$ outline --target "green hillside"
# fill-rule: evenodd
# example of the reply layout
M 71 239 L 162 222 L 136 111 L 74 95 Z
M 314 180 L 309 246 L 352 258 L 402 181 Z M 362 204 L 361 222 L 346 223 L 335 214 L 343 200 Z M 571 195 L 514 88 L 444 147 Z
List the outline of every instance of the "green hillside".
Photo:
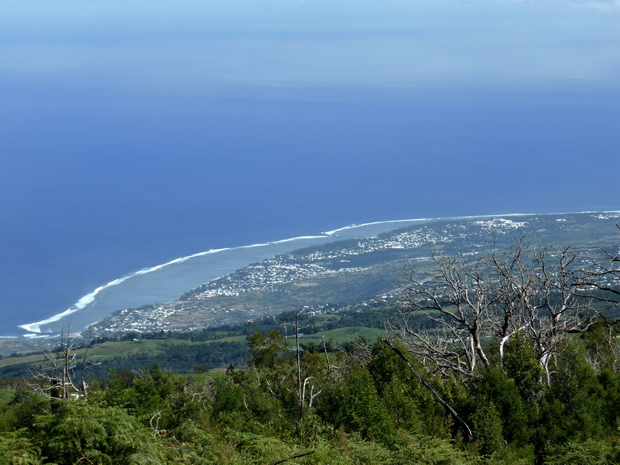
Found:
M 411 268 L 397 302 L 386 303 L 387 296 L 343 306 L 326 306 L 320 313 L 312 305 L 250 321 L 185 332 L 128 333 L 121 336 L 98 337 L 83 345 L 69 338 L 60 339 L 57 352 L 0 359 L 0 463 L 113 464 L 249 463 L 258 464 L 455 464 L 472 465 L 519 464 L 611 464 L 620 462 L 620 321 L 615 319 L 620 294 L 618 258 L 581 243 L 572 247 L 562 244 L 543 246 L 511 241 L 508 246 L 474 253 L 438 254 L 421 268 Z

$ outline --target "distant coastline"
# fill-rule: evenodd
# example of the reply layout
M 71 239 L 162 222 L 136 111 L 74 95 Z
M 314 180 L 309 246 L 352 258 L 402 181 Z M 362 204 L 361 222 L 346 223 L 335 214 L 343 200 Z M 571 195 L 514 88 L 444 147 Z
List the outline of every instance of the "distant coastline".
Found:
M 429 221 L 426 217 L 420 219 L 414 219 L 379 221 L 347 226 L 331 231 L 325 232 L 320 235 L 310 236 L 301 236 L 264 243 L 260 243 L 235 247 L 214 249 L 174 259 L 166 263 L 143 269 L 114 280 L 97 288 L 92 292 L 80 298 L 76 303 L 66 310 L 50 317 L 36 322 L 18 325 L 29 333 L 22 336 L 26 338 L 54 337 L 53 331 L 41 329 L 47 325 L 57 322 L 75 313 L 88 308 L 95 300 L 98 294 L 105 290 L 122 284 L 130 279 L 159 271 L 167 267 L 186 262 L 192 259 L 209 255 L 230 251 L 249 249 L 266 248 L 270 246 L 287 245 L 295 245 L 277 253 L 281 253 L 305 246 L 307 242 L 333 240 L 339 240 L 349 237 L 371 237 L 382 232 L 399 228 L 390 226 L 397 224 L 406 224 Z M 349 234 L 354 230 L 373 230 L 362 234 Z M 212 279 L 219 277 L 215 275 Z M 386 229 L 387 224 L 390 228 Z
M 28 333 L 21 335 L 25 338 L 42 338 L 55 337 L 59 329 L 53 324 L 64 320 L 78 333 L 85 327 L 114 311 L 126 308 L 162 302 L 147 295 L 140 302 L 140 297 L 127 295 L 132 290 L 113 292 L 114 288 L 126 286 L 139 279 L 149 279 L 139 289 L 150 284 L 156 288 L 167 283 L 166 276 L 154 276 L 158 273 L 172 272 L 174 267 L 185 266 L 185 270 L 174 270 L 175 281 L 170 283 L 170 289 L 163 294 L 162 299 L 174 300 L 185 291 L 209 281 L 232 272 L 255 261 L 311 245 L 353 238 L 374 237 L 381 233 L 417 224 L 438 221 L 537 215 L 537 213 L 510 213 L 500 214 L 391 220 L 355 224 L 324 232 L 320 235 L 300 236 L 271 242 L 254 244 L 236 247 L 214 249 L 174 259 L 165 263 L 136 271 L 99 287 L 79 299 L 76 303 L 66 310 L 50 317 L 36 322 L 18 325 Z M 127 300 L 127 305 L 121 305 L 118 309 L 111 306 L 106 307 L 97 301 L 98 297 L 107 293 L 106 300 L 122 302 L 124 295 Z M 582 212 L 546 213 L 539 215 L 605 213 L 618 213 L 618 211 L 586 211 Z M 190 278 L 186 280 L 177 278 L 179 274 L 185 272 Z M 205 267 L 211 267 L 216 275 L 203 272 Z M 253 253 L 243 254 L 244 250 Z M 203 281 L 198 278 L 204 276 Z

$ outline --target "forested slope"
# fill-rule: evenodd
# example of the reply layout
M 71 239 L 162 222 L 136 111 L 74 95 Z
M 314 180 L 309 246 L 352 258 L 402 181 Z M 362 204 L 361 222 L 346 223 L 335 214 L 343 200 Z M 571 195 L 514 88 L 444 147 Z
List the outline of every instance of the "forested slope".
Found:
M 533 350 L 524 339 L 517 338 L 508 345 L 503 365 L 494 360 L 488 368 L 481 369 L 471 380 L 456 376 L 446 378 L 430 372 L 417 360 L 410 358 L 411 365 L 435 391 L 453 407 L 471 428 L 472 437 L 414 376 L 405 362 L 383 342 L 356 344 L 327 358 L 321 353 L 301 351 L 298 365 L 295 351 L 279 332 L 257 333 L 249 337 L 250 370 L 231 369 L 219 377 L 178 377 L 155 366 L 140 371 L 118 371 L 101 382 L 90 384 L 87 398 L 51 400 L 47 394 L 18 389 L 10 401 L 3 406 L 0 424 L 0 463 L 272 463 L 303 454 L 289 462 L 305 464 L 404 463 L 438 464 L 523 463 L 618 463 L 620 451 L 617 441 L 620 398 L 620 373 L 617 360 L 604 344 L 606 328 L 601 324 L 580 339 L 568 338 L 559 350 L 553 364 L 552 384 L 547 386 Z M 595 368 L 592 359 L 600 360 Z
M 48 352 L 26 379 L 5 380 L 0 419 L 0 463 L 119 463 L 245 463 L 356 464 L 360 463 L 473 464 L 611 464 L 620 462 L 620 348 L 616 305 L 620 299 L 620 256 L 603 249 L 583 260 L 583 244 L 530 244 L 521 238 L 477 253 L 435 253 L 427 263 L 433 274 L 420 274 L 413 268 L 405 275 L 398 304 L 311 316 L 306 308 L 247 323 L 179 334 L 162 332 L 145 336 L 127 334 L 121 343 L 94 339 L 88 347 L 76 347 L 70 338 L 60 339 L 59 350 Z M 225 368 L 209 372 L 210 356 L 236 347 L 240 362 L 220 363 Z M 362 323 L 375 337 L 336 338 L 337 331 Z M 97 346 L 115 346 L 134 353 L 119 357 L 97 353 Z M 176 374 L 164 364 L 173 363 L 186 375 Z

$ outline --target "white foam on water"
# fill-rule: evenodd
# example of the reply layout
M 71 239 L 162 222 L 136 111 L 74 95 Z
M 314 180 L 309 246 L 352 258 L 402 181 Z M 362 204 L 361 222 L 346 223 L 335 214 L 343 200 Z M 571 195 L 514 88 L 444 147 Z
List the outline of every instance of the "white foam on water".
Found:
M 95 301 L 97 294 L 104 290 L 122 283 L 136 276 L 140 276 L 160 270 L 168 266 L 184 262 L 190 259 L 231 250 L 238 250 L 255 248 L 278 244 L 282 244 L 297 241 L 338 237 L 339 233 L 372 226 L 385 225 L 395 225 L 394 229 L 398 229 L 398 224 L 425 222 L 439 220 L 493 218 L 511 216 L 522 216 L 537 215 L 533 213 L 511 213 L 507 214 L 479 215 L 441 218 L 423 218 L 381 221 L 350 225 L 330 231 L 325 232 L 320 235 L 308 236 L 300 236 L 276 241 L 229 248 L 212 249 L 172 260 L 166 263 L 143 269 L 117 279 L 97 288 L 92 292 L 83 296 L 70 308 L 49 318 L 32 323 L 24 324 L 18 326 L 30 333 L 23 336 L 28 338 L 47 337 L 52 337 L 48 334 L 42 334 L 41 326 L 52 323 L 83 309 Z M 618 213 L 618 211 L 605 211 L 601 212 L 588 211 L 584 212 L 571 212 L 574 213 Z M 572 214 L 570 212 L 556 214 Z

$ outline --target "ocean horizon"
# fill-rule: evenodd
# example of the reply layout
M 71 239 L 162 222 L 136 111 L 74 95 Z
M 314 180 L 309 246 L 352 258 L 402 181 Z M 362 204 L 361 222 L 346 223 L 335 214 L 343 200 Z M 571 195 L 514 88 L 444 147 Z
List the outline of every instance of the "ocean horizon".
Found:
M 23 329 L 65 313 L 78 328 L 122 302 L 139 305 L 126 296 L 148 294 L 153 298 L 169 299 L 174 285 L 161 292 L 147 288 L 164 275 L 181 287 L 180 270 L 227 255 L 233 257 L 212 268 L 222 274 L 264 247 L 238 247 L 316 235 L 350 225 L 404 218 L 440 218 L 522 212 L 608 211 L 620 209 L 620 155 L 620 43 L 619 12 L 606 1 L 524 2 L 417 2 L 357 0 L 301 2 L 236 0 L 227 2 L 98 0 L 89 1 L 0 1 L 0 295 L 1 335 L 23 336 Z M 38 325 L 41 331 L 53 330 L 68 318 Z M 270 246 L 278 250 L 293 245 L 293 241 Z
M 172 103 L 174 111 L 151 114 L 145 105 L 138 123 L 117 116 L 128 103 L 107 99 L 116 112 L 79 111 L 63 120 L 46 111 L 13 110 L 19 115 L 2 128 L 4 146 L 16 155 L 0 175 L 2 280 L 0 286 L 1 335 L 23 335 L 22 326 L 42 321 L 71 309 L 77 302 L 100 287 L 144 269 L 149 269 L 199 252 L 315 235 L 347 225 L 401 218 L 439 218 L 520 212 L 617 211 L 620 185 L 610 181 L 620 165 L 615 149 L 620 145 L 620 133 L 611 128 L 620 118 L 620 93 L 584 93 L 576 100 L 563 93 L 545 99 L 523 93 L 517 105 L 513 95 L 454 95 L 447 102 L 442 96 L 408 97 L 396 102 L 382 97 L 382 91 L 364 92 L 344 103 L 334 91 L 323 90 L 320 101 L 300 90 L 294 105 L 288 100 L 247 98 Z M 201 103 L 210 108 L 205 115 L 195 114 Z M 102 98 L 89 99 L 96 108 Z M 41 137 L 32 137 L 33 130 L 41 130 Z M 110 124 L 115 137 L 108 137 Z
M 293 107 L 287 100 L 246 98 L 207 101 L 211 109 L 199 118 L 194 111 L 201 102 L 178 105 L 175 112 L 146 115 L 140 124 L 127 120 L 117 122 L 114 131 L 126 135 L 107 140 L 93 152 L 92 141 L 102 141 L 116 113 L 83 111 L 61 121 L 51 113 L 21 110 L 22 115 L 3 128 L 4 141 L 16 154 L 2 175 L 0 246 L 3 274 L 0 283 L 0 310 L 3 316 L 2 335 L 22 335 L 21 326 L 44 320 L 74 307 L 78 301 L 100 287 L 131 274 L 207 250 L 224 249 L 314 234 L 348 225 L 399 218 L 433 218 L 520 212 L 604 211 L 617 209 L 620 189 L 616 183 L 602 182 L 609 174 L 620 170 L 620 157 L 614 156 L 620 133 L 611 131 L 612 121 L 620 121 L 620 93 L 586 93 L 574 102 L 561 94 L 545 100 L 523 94 L 518 106 L 510 95 L 485 96 L 453 95 L 452 101 L 430 96 L 386 102 L 380 91 L 362 93 L 344 103 L 325 89 L 318 101 L 301 90 Z M 31 138 L 30 131 L 39 128 L 44 136 Z M 108 99 L 107 104 L 120 108 L 128 105 Z M 234 136 L 244 132 L 248 137 L 240 140 Z M 552 117 L 561 114 L 561 125 Z

